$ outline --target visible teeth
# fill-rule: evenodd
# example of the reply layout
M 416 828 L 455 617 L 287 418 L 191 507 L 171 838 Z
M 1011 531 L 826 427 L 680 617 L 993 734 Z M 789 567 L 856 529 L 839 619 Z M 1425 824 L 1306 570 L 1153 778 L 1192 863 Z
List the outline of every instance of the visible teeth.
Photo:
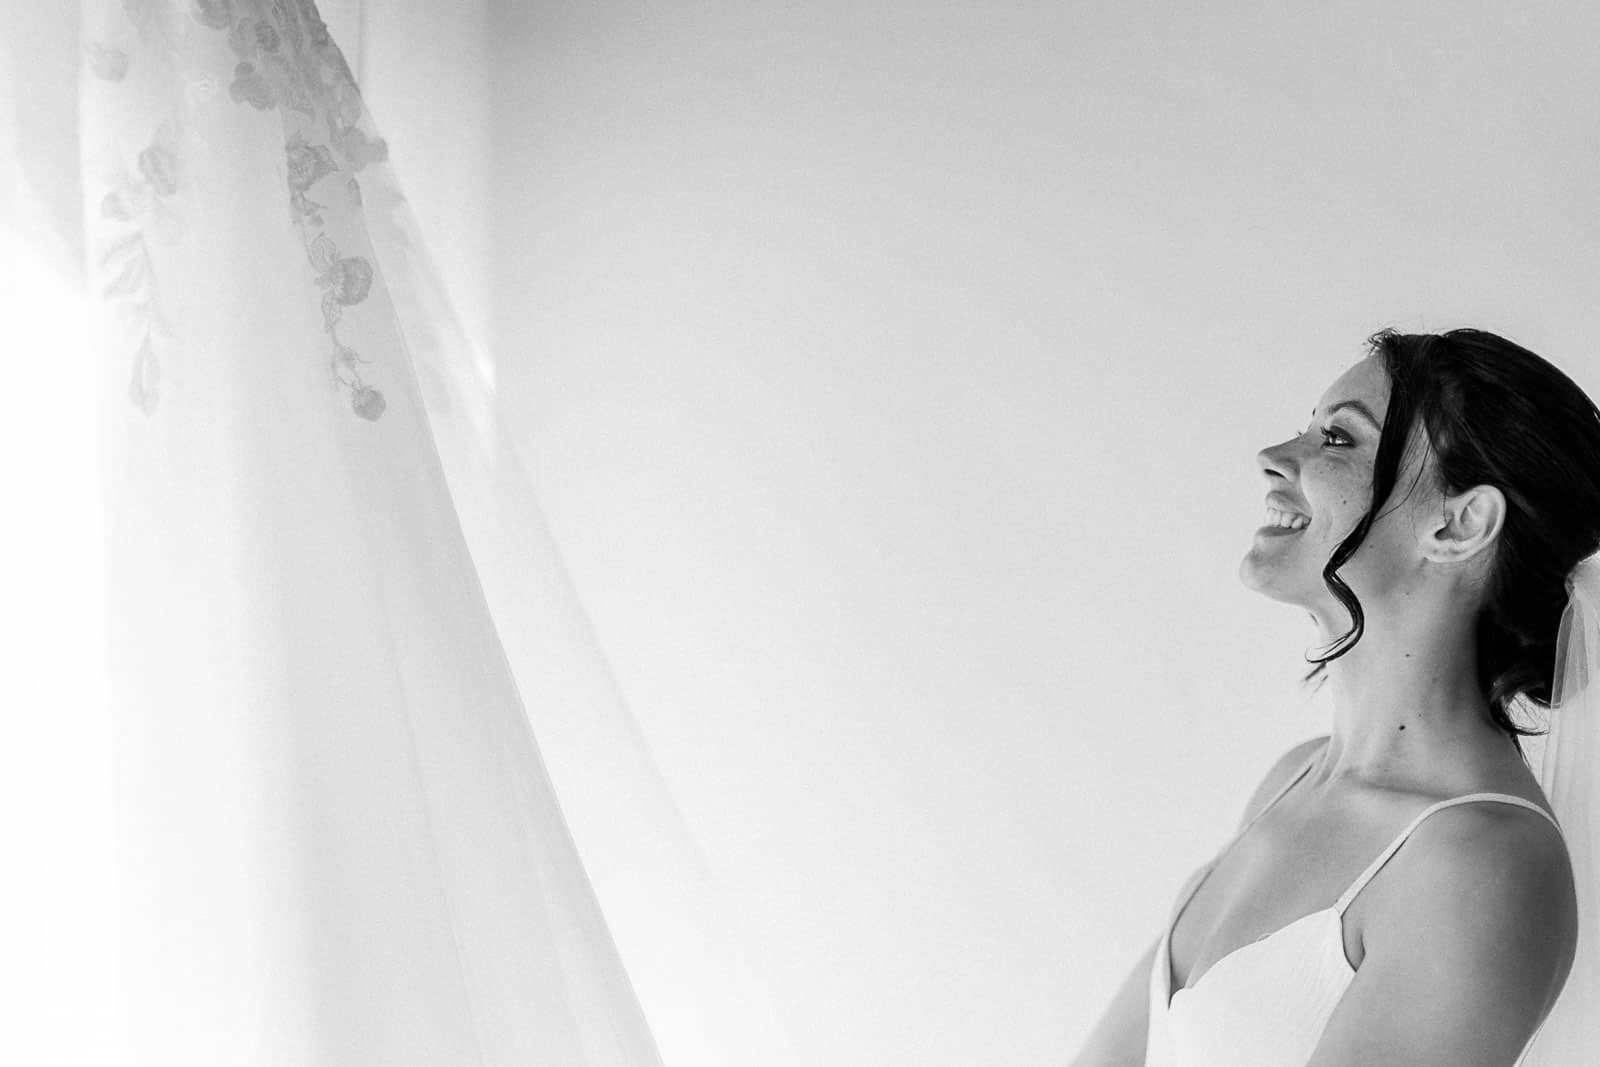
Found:
M 1267 524 L 1292 529 L 1300 529 L 1310 524 L 1309 520 L 1302 516 L 1293 515 L 1268 507 L 1266 511 Z

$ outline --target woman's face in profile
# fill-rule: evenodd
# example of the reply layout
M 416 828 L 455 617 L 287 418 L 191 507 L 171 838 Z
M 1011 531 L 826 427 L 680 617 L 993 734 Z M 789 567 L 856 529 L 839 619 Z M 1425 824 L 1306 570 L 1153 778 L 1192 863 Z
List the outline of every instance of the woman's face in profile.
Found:
M 1276 600 L 1302 605 L 1321 618 L 1344 620 L 1348 615 L 1324 583 L 1322 571 L 1338 544 L 1354 529 L 1368 509 L 1380 430 L 1388 405 L 1389 385 L 1387 373 L 1377 358 L 1367 358 L 1348 369 L 1322 394 L 1304 431 L 1257 454 L 1266 482 L 1264 517 L 1238 570 L 1244 585 Z M 1359 574 L 1368 560 L 1384 555 L 1397 525 L 1409 533 L 1410 526 L 1389 513 L 1376 522 L 1353 558 L 1341 568 L 1340 575 L 1359 594 Z M 1295 516 L 1292 528 L 1281 525 L 1284 513 Z M 1395 488 L 1409 484 L 1410 474 L 1406 472 Z

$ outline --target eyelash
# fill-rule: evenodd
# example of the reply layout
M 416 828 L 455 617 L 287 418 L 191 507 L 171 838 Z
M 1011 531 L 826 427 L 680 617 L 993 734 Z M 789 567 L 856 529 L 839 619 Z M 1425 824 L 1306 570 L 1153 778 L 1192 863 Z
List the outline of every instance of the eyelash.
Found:
M 1319 431 L 1323 436 L 1325 446 L 1343 448 L 1352 446 L 1353 442 L 1348 436 L 1336 430 L 1323 429 Z M 1333 445 L 1328 439 L 1330 435 L 1341 439 L 1345 443 L 1337 445 Z M 1295 436 L 1302 436 L 1307 431 L 1302 431 Z

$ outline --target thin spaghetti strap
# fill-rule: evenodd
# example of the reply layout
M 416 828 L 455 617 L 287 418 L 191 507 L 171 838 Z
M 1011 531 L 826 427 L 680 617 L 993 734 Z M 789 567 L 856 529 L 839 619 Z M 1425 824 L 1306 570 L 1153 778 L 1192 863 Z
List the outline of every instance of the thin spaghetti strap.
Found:
M 1523 798 L 1504 793 L 1480 792 L 1446 799 L 1429 806 L 1415 817 L 1344 892 L 1335 904 L 1336 910 L 1341 916 L 1350 903 L 1402 845 L 1419 824 L 1435 812 L 1459 804 L 1481 801 L 1492 801 L 1508 803 L 1524 807 L 1537 812 L 1553 824 L 1558 832 L 1562 832 L 1559 822 L 1540 806 Z
M 1249 822 L 1252 823 L 1274 805 L 1295 785 L 1299 782 L 1314 765 L 1321 754 L 1323 748 L 1319 747 L 1311 755 L 1299 771 L 1289 779 L 1257 813 Z
M 1212 859 L 1205 865 L 1207 870 L 1222 858 L 1255 822 L 1280 800 L 1293 786 L 1297 784 L 1314 765 L 1320 750 L 1305 761 L 1307 762 L 1274 793 L 1272 797 L 1255 812 L 1216 853 Z
M 1165 930 L 1169 932 L 1193 895 L 1212 870 L 1251 826 L 1295 785 L 1299 782 L 1312 767 L 1321 751 L 1320 747 L 1298 772 L 1285 782 L 1264 805 L 1219 848 L 1212 858 L 1193 871 L 1181 889 L 1169 913 Z
M 1522 806 L 1534 811 L 1543 816 L 1554 825 L 1558 832 L 1564 837 L 1564 832 L 1558 820 L 1543 807 L 1524 798 L 1502 793 L 1474 793 L 1462 797 L 1454 798 L 1447 803 L 1455 803 L 1469 801 L 1487 800 L 1504 802 Z
M 1298 783 L 1314 765 L 1322 749 L 1318 748 L 1307 760 L 1300 770 L 1287 780 L 1259 810 L 1245 823 L 1224 848 L 1224 852 L 1287 793 L 1290 789 Z

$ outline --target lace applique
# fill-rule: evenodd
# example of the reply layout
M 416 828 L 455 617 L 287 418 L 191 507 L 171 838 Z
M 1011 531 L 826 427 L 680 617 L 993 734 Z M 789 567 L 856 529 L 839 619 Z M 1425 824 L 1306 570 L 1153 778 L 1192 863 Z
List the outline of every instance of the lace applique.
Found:
M 329 212 L 352 243 L 365 244 L 360 188 L 354 175 L 368 165 L 387 161 L 387 143 L 363 130 L 364 104 L 349 68 L 311 0 L 193 0 L 177 7 L 162 0 L 123 0 L 123 12 L 138 33 L 142 48 L 170 63 L 195 107 L 190 89 L 202 83 L 218 93 L 224 84 L 234 105 L 280 114 L 285 130 L 284 160 L 289 215 L 306 249 L 332 350 L 330 362 L 333 381 L 350 390 L 352 411 L 364 419 L 377 420 L 386 407 L 382 392 L 362 379 L 360 365 L 371 364 L 337 335 L 344 313 L 367 299 L 376 273 L 367 256 L 340 254 L 329 231 Z M 147 416 L 157 409 L 161 376 L 157 354 L 161 329 L 155 265 L 146 242 L 147 234 L 173 240 L 182 231 L 182 217 L 165 202 L 180 195 L 184 184 L 182 153 L 169 123 L 136 156 L 137 177 L 121 168 L 100 204 L 103 219 L 134 225 L 134 232 L 114 239 L 101 257 L 105 296 L 122 299 L 142 324 L 129 390 L 130 401 Z M 131 63 L 127 51 L 95 42 L 85 52 L 87 66 L 102 82 L 124 82 Z M 202 38 L 212 32 L 225 34 L 226 51 L 219 53 Z M 337 178 L 337 206 L 317 188 Z M 232 67 L 215 67 L 224 56 Z
M 195 0 L 192 16 L 202 25 L 227 32 L 227 42 L 236 59 L 229 93 L 234 101 L 260 109 L 280 108 L 291 131 L 285 145 L 286 173 L 291 217 L 300 232 L 322 296 L 323 323 L 334 349 L 331 361 L 334 379 L 351 390 L 352 411 L 369 421 L 381 417 L 386 405 L 381 392 L 363 381 L 358 365 L 370 362 L 338 338 L 337 327 L 346 309 L 366 300 L 374 278 L 371 263 L 363 256 L 342 256 L 326 231 L 323 213 L 329 206 L 312 198 L 311 190 L 326 179 L 348 171 L 347 183 L 354 183 L 353 173 L 372 163 L 387 160 L 387 144 L 359 128 L 364 112 L 360 93 L 341 51 L 333 43 L 314 5 L 309 0 L 233 3 L 229 0 Z M 326 129 L 326 142 L 315 139 Z
M 175 134 L 170 124 L 163 124 L 137 157 L 138 177 L 118 170 L 112 189 L 101 199 L 100 216 L 114 223 L 134 224 L 132 230 L 108 244 L 98 258 L 103 281 L 101 297 L 121 302 L 126 316 L 132 321 L 140 338 L 132 364 L 128 390 L 129 401 L 147 417 L 153 414 L 159 403 L 160 365 L 155 353 L 154 336 L 166 333 L 146 233 L 168 243 L 176 241 L 182 233 L 182 218 L 167 201 L 178 193 L 181 179 L 180 157 Z

